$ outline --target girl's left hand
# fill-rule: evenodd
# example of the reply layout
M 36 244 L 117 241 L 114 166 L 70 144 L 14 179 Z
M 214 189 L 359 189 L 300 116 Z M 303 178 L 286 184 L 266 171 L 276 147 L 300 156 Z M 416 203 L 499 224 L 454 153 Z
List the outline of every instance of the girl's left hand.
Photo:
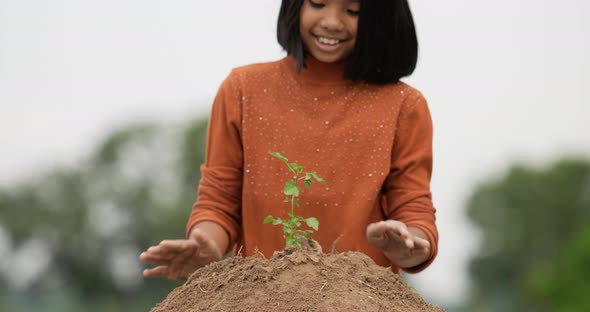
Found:
M 423 231 L 415 227 L 408 228 L 403 222 L 392 220 L 388 220 L 370 224 L 367 228 L 367 238 L 370 243 L 381 250 L 387 258 L 401 268 L 410 268 L 421 264 L 427 260 L 430 254 L 430 244 Z

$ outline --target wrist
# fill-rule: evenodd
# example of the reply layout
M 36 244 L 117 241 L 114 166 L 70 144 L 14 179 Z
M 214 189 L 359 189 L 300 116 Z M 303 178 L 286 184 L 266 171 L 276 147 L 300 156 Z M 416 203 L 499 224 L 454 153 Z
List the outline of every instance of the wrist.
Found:
M 220 259 L 226 254 L 229 248 L 229 234 L 218 224 L 214 222 L 210 221 L 203 221 L 194 225 L 190 232 L 191 234 L 189 239 L 194 239 L 193 232 L 198 229 L 201 233 L 201 235 L 204 235 L 211 240 L 212 246 L 216 249 Z

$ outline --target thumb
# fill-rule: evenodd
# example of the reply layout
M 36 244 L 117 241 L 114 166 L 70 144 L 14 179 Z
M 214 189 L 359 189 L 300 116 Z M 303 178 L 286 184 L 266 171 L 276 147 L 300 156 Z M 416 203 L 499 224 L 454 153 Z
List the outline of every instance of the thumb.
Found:
M 191 234 L 191 239 L 195 241 L 198 249 L 202 252 L 213 255 L 217 258 L 221 259 L 223 255 L 223 250 L 220 250 L 215 240 L 210 237 L 207 232 L 203 231 L 200 229 L 195 229 Z
M 211 247 L 212 243 L 212 241 L 207 234 L 200 229 L 194 229 L 191 234 L 191 239 L 192 239 L 196 242 L 198 247 L 200 248 L 204 248 Z
M 368 225 L 366 231 L 367 237 L 374 238 L 382 238 L 384 235 L 383 226 L 378 226 L 383 222 L 376 222 Z
M 366 233 L 368 237 L 373 235 L 375 231 L 376 223 L 372 223 L 367 226 Z
M 370 243 L 376 247 L 381 248 L 386 238 L 383 231 L 378 225 L 378 223 L 371 223 L 367 228 L 366 235 L 367 239 Z
M 203 234 L 202 230 L 197 228 L 196 228 L 194 229 L 193 229 L 190 235 L 190 238 L 199 244 L 204 243 Z

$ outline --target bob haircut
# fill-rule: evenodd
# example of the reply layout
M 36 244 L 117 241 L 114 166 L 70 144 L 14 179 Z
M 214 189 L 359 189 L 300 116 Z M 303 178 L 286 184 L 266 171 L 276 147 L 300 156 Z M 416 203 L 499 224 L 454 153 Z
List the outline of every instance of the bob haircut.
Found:
M 416 66 L 418 54 L 418 43 L 413 18 L 407 0 L 360 0 L 360 7 L 356 43 L 352 52 L 345 62 L 344 73 L 344 79 L 380 84 L 392 83 L 412 74 Z M 304 0 L 282 0 L 277 25 L 277 38 L 279 43 L 286 52 L 297 60 L 299 70 L 306 66 L 305 61 L 307 54 L 300 36 L 300 11 Z

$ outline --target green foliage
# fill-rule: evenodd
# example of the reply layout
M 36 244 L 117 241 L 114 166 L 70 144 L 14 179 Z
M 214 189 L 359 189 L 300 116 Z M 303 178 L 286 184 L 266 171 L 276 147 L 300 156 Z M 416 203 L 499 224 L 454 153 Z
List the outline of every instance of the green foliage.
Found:
M 293 174 L 293 178 L 287 181 L 284 187 L 283 194 L 287 196 L 283 201 L 291 204 L 291 210 L 288 214 L 288 218 L 284 219 L 274 217 L 270 215 L 263 220 L 263 224 L 282 225 L 284 235 L 286 242 L 286 246 L 290 246 L 295 243 L 300 246 L 300 242 L 296 239 L 299 235 L 310 239 L 313 231 L 317 231 L 319 227 L 319 221 L 314 217 L 305 218 L 294 213 L 294 207 L 301 207 L 298 198 L 302 190 L 298 183 L 300 180 L 304 180 L 304 187 L 309 188 L 312 184 L 314 179 L 318 182 L 326 184 L 326 181 L 318 176 L 316 172 L 307 172 L 303 173 L 304 169 L 299 165 L 295 163 L 290 163 L 286 157 L 277 152 L 268 152 L 273 156 L 286 163 L 289 169 Z M 313 230 L 300 230 L 299 228 L 304 223 Z
M 538 269 L 546 265 L 551 268 L 557 261 L 565 243 L 576 240 L 580 229 L 590 221 L 590 162 L 582 160 L 567 159 L 554 163 L 550 167 L 539 169 L 521 165 L 514 166 L 504 176 L 480 185 L 468 201 L 468 215 L 473 222 L 481 228 L 482 242 L 480 253 L 470 262 L 470 270 L 474 284 L 471 311 L 515 311 L 542 310 L 537 304 L 536 296 L 530 294 L 531 275 L 536 280 L 542 280 L 543 270 Z M 583 272 L 582 267 L 574 266 L 571 270 Z M 536 274 L 530 273 L 533 267 Z
M 196 195 L 196 188 L 200 177 L 199 166 L 204 160 L 207 121 L 199 120 L 186 125 L 161 127 L 153 124 L 142 124 L 117 131 L 108 137 L 80 167 L 54 168 L 20 184 L 0 190 L 0 234 L 4 232 L 8 241 L 7 255 L 22 253 L 35 242 L 40 242 L 44 249 L 30 255 L 49 259 L 32 277 L 17 288 L 7 274 L 14 266 L 42 262 L 33 260 L 18 262 L 11 257 L 3 258 L 6 271 L 0 274 L 0 290 L 10 292 L 11 296 L 0 296 L 0 311 L 54 311 L 50 306 L 59 311 L 145 311 L 163 299 L 178 282 L 161 279 L 145 280 L 140 273 L 147 264 L 140 263 L 138 256 L 141 251 L 165 238 L 183 237 L 186 222 Z
M 549 311 L 563 311 L 567 312 L 586 311 L 590 311 L 590 301 L 587 297 L 590 292 L 590 224 L 588 224 L 572 237 L 572 241 L 567 242 L 556 256 L 556 261 L 538 264 L 530 270 L 528 281 L 529 290 L 535 300 L 539 302 L 541 306 L 549 307 Z
M 190 194 L 197 187 L 200 177 L 200 170 L 199 166 L 204 163 L 205 159 L 206 136 L 208 125 L 207 119 L 194 122 L 190 122 L 188 128 L 184 128 L 181 136 L 182 140 L 179 167 L 181 175 L 183 178 L 183 185 L 189 186 L 191 190 Z

